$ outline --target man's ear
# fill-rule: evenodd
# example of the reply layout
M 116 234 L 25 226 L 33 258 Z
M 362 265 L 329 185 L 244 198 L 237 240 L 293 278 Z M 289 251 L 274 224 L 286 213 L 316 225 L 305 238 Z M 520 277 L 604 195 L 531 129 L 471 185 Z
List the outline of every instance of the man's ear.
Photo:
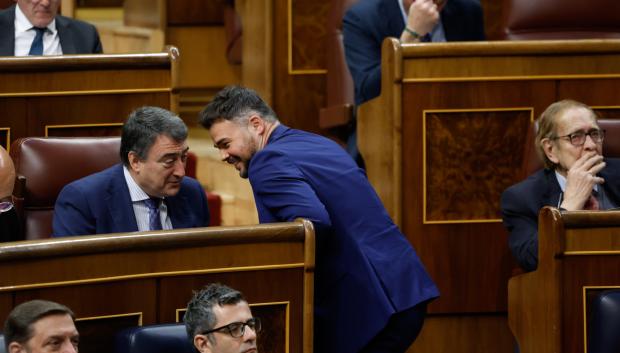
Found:
M 206 335 L 199 334 L 194 336 L 194 338 L 193 342 L 195 347 L 199 352 L 204 353 L 210 353 L 212 352 L 212 348 L 211 346 L 212 344 L 209 340 Z M 8 352 L 11 353 L 13 352 Z
M 138 156 L 136 152 L 132 151 L 131 150 L 128 154 L 129 168 L 131 171 L 138 173 L 141 169 L 142 165 L 140 157 Z
M 262 135 L 265 131 L 265 123 L 263 119 L 258 115 L 257 114 L 253 114 L 249 117 L 248 122 L 248 126 L 253 129 L 260 135 Z
M 26 351 L 24 346 L 17 342 L 11 342 L 8 347 L 8 353 L 17 353 L 26 352 Z
M 541 142 L 541 145 L 545 154 L 549 160 L 556 164 L 560 163 L 558 157 L 557 159 L 556 152 L 557 148 L 554 144 L 552 140 L 548 138 L 544 138 Z

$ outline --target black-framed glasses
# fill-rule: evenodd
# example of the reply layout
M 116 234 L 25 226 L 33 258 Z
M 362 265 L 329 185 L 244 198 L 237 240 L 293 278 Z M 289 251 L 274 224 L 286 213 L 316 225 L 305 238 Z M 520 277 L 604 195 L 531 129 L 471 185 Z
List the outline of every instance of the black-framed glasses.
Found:
M 557 136 L 553 139 L 559 139 L 561 138 L 568 139 L 572 145 L 577 146 L 581 146 L 585 144 L 586 138 L 589 135 L 594 143 L 600 143 L 604 140 L 605 130 L 593 129 L 587 132 L 579 131 L 567 135 L 561 136 Z
M 247 326 L 251 328 L 255 333 L 259 333 L 262 329 L 261 322 L 259 318 L 251 318 L 245 322 L 235 322 L 216 328 L 201 333 L 205 335 L 207 334 L 224 330 L 228 332 L 233 338 L 238 338 L 243 336 L 245 332 L 245 327 Z

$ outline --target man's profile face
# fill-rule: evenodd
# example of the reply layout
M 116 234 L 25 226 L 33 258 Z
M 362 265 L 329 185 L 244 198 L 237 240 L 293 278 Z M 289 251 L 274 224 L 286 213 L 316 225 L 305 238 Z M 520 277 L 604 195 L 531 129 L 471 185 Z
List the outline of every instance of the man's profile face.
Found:
M 9 353 L 48 353 L 52 352 L 65 353 L 78 353 L 79 334 L 70 315 L 66 314 L 53 314 L 44 317 L 32 324 L 32 337 L 23 345 L 13 341 L 9 345 Z
M 222 160 L 234 166 L 239 171 L 239 175 L 243 178 L 247 178 L 249 162 L 258 149 L 256 139 L 257 136 L 251 131 L 251 127 L 247 124 L 242 124 L 228 120 L 222 119 L 212 125 L 209 131 L 215 146 L 220 152 Z
M 549 159 L 558 165 L 558 171 L 564 175 L 583 154 L 593 152 L 598 155 L 602 155 L 602 142 L 596 144 L 589 135 L 587 136 L 584 145 L 580 146 L 576 146 L 572 145 L 568 138 L 559 138 L 547 144 L 549 146 L 545 151 Z M 565 136 L 577 132 L 588 132 L 594 129 L 599 129 L 596 119 L 592 115 L 590 111 L 581 107 L 575 107 L 565 110 L 557 119 L 555 133 L 556 136 Z
M 159 135 L 149 150 L 145 160 L 141 160 L 138 155 L 133 152 L 129 153 L 130 170 L 133 177 L 136 182 L 149 196 L 156 197 L 167 197 L 176 195 L 180 191 L 181 182 L 185 174 L 185 168 L 188 150 L 186 141 L 178 142 L 166 135 Z
M 60 2 L 60 0 L 16 0 L 19 7 L 33 26 L 43 28 L 49 25 L 57 14 Z
M 256 333 L 252 328 L 245 326 L 243 336 L 235 338 L 231 336 L 226 329 L 210 333 L 211 338 L 203 335 L 197 335 L 194 340 L 195 347 L 202 353 L 257 353 L 256 341 L 257 337 Z M 243 301 L 236 304 L 219 306 L 212 307 L 216 317 L 216 324 L 212 327 L 216 328 L 237 322 L 246 322 L 253 317 L 250 308 L 247 302 Z

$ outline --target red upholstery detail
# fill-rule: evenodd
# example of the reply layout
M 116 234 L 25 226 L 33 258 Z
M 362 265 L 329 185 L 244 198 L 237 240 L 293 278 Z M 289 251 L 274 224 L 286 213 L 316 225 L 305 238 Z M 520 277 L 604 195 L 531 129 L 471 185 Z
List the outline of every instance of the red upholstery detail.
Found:
M 333 128 L 347 125 L 353 119 L 354 95 L 354 84 L 345 59 L 342 30 L 342 19 L 346 10 L 358 0 L 333 0 L 328 23 L 328 32 L 326 38 L 327 63 L 326 88 L 326 107 L 320 110 L 319 125 L 322 128 Z
M 207 192 L 207 200 L 209 208 L 210 218 L 209 226 L 217 226 L 221 225 L 221 213 L 222 201 L 220 196 L 216 194 L 211 192 Z M 186 168 L 186 175 L 196 179 L 197 171 L 197 157 L 193 152 L 189 152 L 187 157 Z
M 603 142 L 603 154 L 605 157 L 620 158 L 620 138 L 616 138 L 620 135 L 620 120 L 614 119 L 599 119 L 598 122 L 600 128 L 606 131 L 605 138 Z M 534 144 L 537 127 L 536 122 L 532 123 L 528 134 L 523 164 L 522 167 L 523 179 L 532 174 L 543 167 L 543 163 L 538 156 Z
M 31 239 L 48 238 L 51 234 L 51 229 L 53 214 L 53 208 L 60 190 L 67 184 L 77 179 L 102 170 L 119 162 L 120 137 L 96 138 L 48 138 L 30 137 L 16 140 L 11 147 L 10 154 L 14 161 L 17 175 L 19 181 L 14 194 L 17 199 L 18 210 L 24 220 L 24 239 Z
M 59 193 L 66 184 L 86 176 L 100 171 L 120 162 L 120 137 L 114 137 L 54 138 L 30 137 L 16 140 L 11 146 L 10 153 L 15 165 L 18 180 L 14 194 L 17 209 L 24 221 L 24 239 L 37 239 L 50 237 L 52 230 L 53 208 Z M 207 193 L 207 199 L 209 204 L 211 220 L 210 225 L 221 225 L 221 198 L 217 194 Z M 196 155 L 188 156 L 187 175 L 196 177 Z
M 508 15 L 505 24 L 505 38 L 511 40 L 560 39 L 611 38 L 620 38 L 620 2 L 616 0 L 505 0 L 505 7 Z

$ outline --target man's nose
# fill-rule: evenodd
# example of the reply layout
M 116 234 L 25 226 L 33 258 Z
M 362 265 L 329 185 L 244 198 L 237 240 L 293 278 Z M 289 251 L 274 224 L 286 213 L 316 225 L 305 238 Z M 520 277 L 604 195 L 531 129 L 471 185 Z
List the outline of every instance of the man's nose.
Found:
M 173 172 L 175 176 L 179 177 L 183 177 L 185 174 L 185 170 L 186 164 L 183 160 L 179 159 L 176 162 L 175 160 L 174 168 Z
M 595 143 L 592 137 L 589 134 L 585 136 L 584 148 L 588 150 L 592 150 L 596 149 L 597 145 L 597 143 Z
M 257 337 L 256 332 L 254 329 L 248 326 L 246 326 L 243 337 L 244 341 L 255 341 Z
M 221 158 L 222 161 L 226 161 L 229 157 L 230 156 L 228 152 L 222 149 L 219 150 L 219 151 Z

